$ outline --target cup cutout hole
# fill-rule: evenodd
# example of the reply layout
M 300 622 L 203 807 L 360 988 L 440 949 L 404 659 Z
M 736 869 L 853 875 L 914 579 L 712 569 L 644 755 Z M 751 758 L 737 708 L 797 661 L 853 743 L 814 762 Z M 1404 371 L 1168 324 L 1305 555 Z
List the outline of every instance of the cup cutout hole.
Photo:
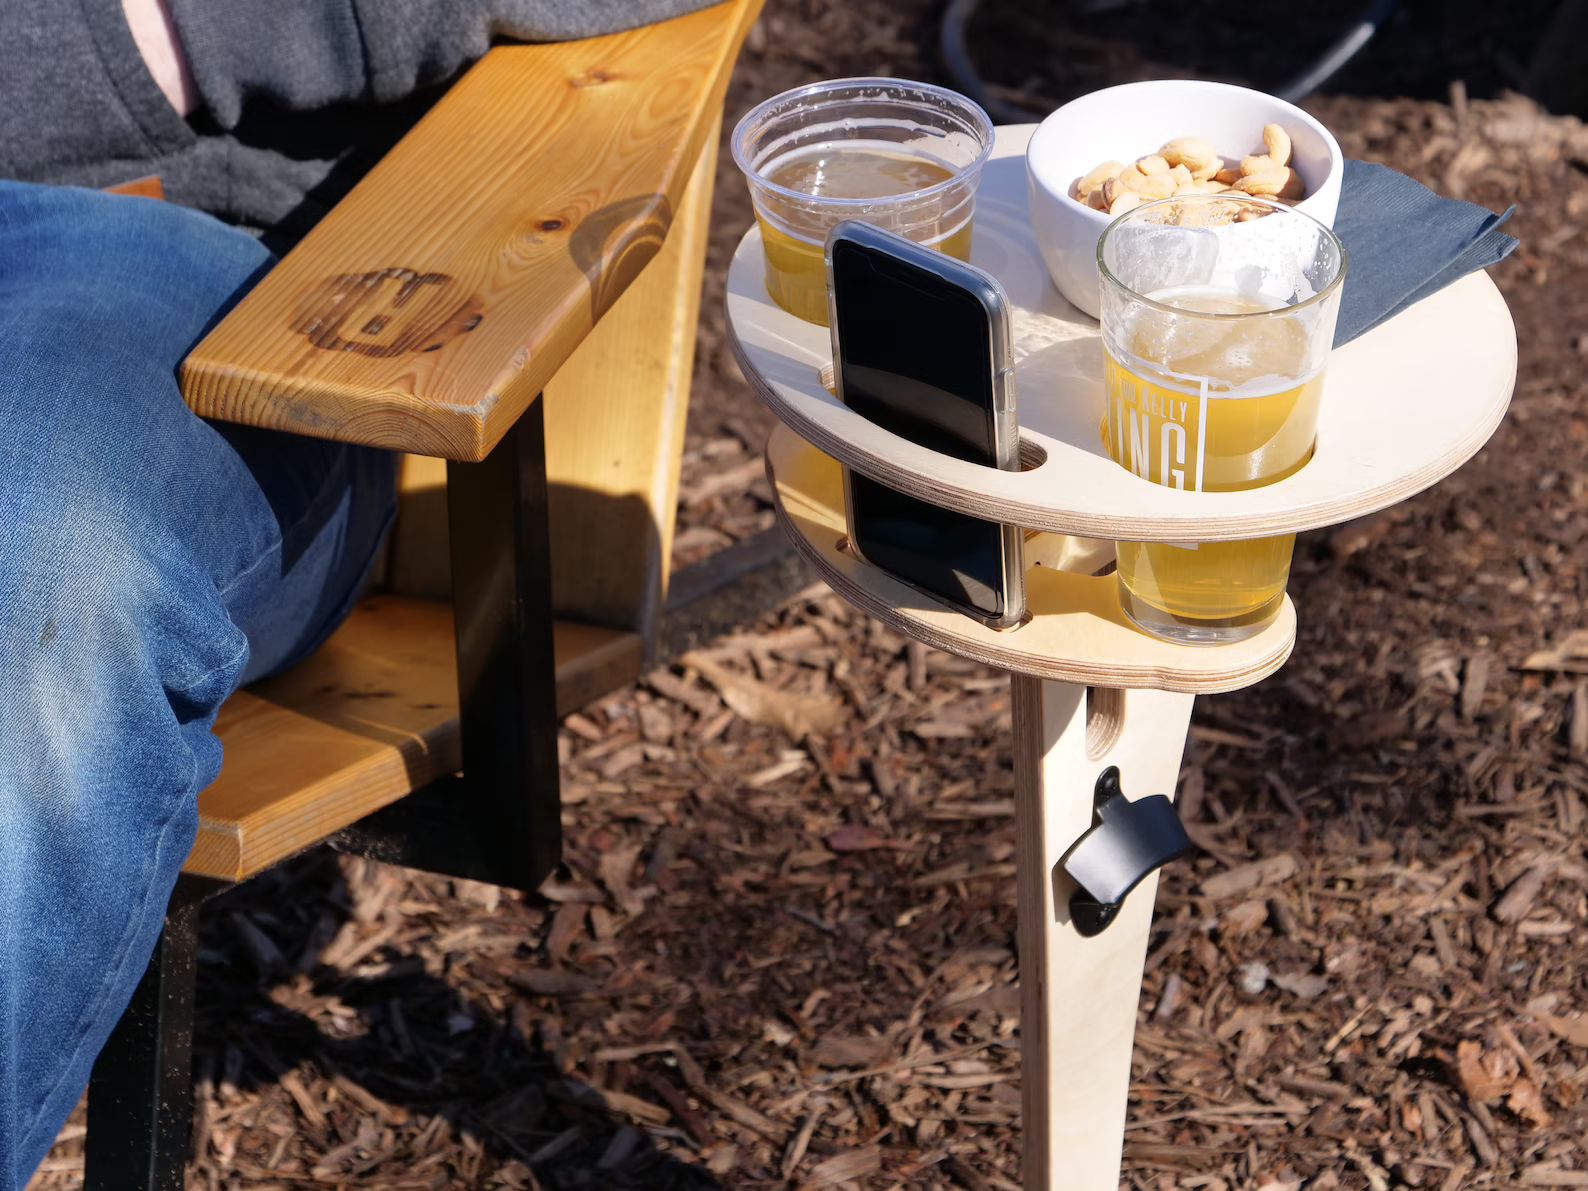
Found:
M 1048 453 L 1046 449 L 1023 434 L 1018 438 L 1018 458 L 1021 471 L 1034 471 L 1047 463 Z M 817 373 L 818 382 L 830 395 L 837 396 L 834 362 L 829 361 L 819 366 Z
M 1124 727 L 1125 713 L 1125 692 L 1120 688 L 1090 688 L 1087 693 L 1086 732 L 1086 753 L 1088 760 L 1097 761 L 1107 755 L 1118 742 Z

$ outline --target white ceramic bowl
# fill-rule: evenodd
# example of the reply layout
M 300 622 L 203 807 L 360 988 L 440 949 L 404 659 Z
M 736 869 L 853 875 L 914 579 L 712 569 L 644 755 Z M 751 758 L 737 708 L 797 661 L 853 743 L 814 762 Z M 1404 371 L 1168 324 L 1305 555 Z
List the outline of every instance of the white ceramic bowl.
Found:
M 1047 117 L 1032 136 L 1027 151 L 1031 220 L 1044 261 L 1057 289 L 1076 307 L 1096 319 L 1100 300 L 1096 256 L 1097 240 L 1112 218 L 1069 197 L 1072 184 L 1105 160 L 1134 161 L 1176 137 L 1197 136 L 1208 140 L 1221 155 L 1236 164 L 1244 156 L 1262 150 L 1261 131 L 1265 124 L 1278 123 L 1292 136 L 1292 164 L 1301 175 L 1307 196 L 1297 207 L 1331 228 L 1338 205 L 1344 161 L 1337 141 L 1323 125 L 1301 109 L 1276 97 L 1233 85 L 1195 80 L 1166 80 L 1126 84 L 1094 92 L 1070 102 Z

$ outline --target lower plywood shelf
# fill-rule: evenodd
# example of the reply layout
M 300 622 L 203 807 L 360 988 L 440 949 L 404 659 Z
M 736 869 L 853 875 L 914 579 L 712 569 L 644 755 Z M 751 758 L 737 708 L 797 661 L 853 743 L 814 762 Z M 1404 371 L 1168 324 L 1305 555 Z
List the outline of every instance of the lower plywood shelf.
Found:
M 1250 640 L 1217 647 L 1188 647 L 1161 641 L 1134 628 L 1120 608 L 1115 578 L 1065 572 L 1039 565 L 1028 568 L 1026 579 L 1030 621 L 1015 630 L 996 631 L 935 604 L 907 585 L 844 550 L 845 523 L 840 465 L 781 425 L 774 430 L 767 447 L 767 466 L 780 522 L 829 585 L 851 603 L 899 631 L 932 646 L 1017 673 L 1082 685 L 1193 693 L 1227 691 L 1250 685 L 1278 670 L 1290 653 L 1295 637 L 1295 611 L 1288 597 L 1275 623 Z M 1037 556 L 1059 553 L 1038 549 Z

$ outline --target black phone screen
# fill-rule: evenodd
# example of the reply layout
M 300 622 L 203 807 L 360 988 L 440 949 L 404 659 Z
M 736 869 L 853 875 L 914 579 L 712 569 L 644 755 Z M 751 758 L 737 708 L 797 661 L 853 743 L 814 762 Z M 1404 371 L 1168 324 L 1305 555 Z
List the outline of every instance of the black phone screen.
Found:
M 992 341 L 987 310 L 976 296 L 905 261 L 841 239 L 832 246 L 833 280 L 844 403 L 885 429 L 944 454 L 988 466 L 996 466 Z M 850 471 L 851 532 L 863 557 L 932 594 L 991 616 L 1004 614 L 1003 526 L 919 501 Z

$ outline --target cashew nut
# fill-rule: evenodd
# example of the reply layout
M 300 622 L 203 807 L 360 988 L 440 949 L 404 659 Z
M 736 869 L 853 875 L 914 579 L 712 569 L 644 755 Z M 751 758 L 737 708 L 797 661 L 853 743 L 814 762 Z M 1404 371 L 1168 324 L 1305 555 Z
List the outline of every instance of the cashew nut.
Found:
M 1106 161 L 1076 181 L 1073 193 L 1076 198 L 1082 201 L 1087 201 L 1092 193 L 1101 188 L 1105 181 L 1116 176 L 1126 167 L 1118 161 Z
M 1271 123 L 1264 126 L 1261 135 L 1268 154 L 1276 165 L 1284 166 L 1289 164 L 1292 148 L 1291 139 L 1287 132 L 1278 124 Z
M 1166 172 L 1149 176 L 1145 175 L 1133 167 L 1127 167 L 1119 176 L 1117 180 L 1124 188 L 1135 191 L 1145 199 L 1158 199 L 1170 197 L 1175 190 L 1175 180 Z
M 1272 123 L 1262 127 L 1263 151 L 1241 158 L 1238 168 L 1221 157 L 1206 139 L 1194 136 L 1177 137 L 1165 143 L 1158 152 L 1141 157 L 1132 166 L 1107 160 L 1074 182 L 1070 194 L 1075 200 L 1094 209 L 1117 214 L 1144 201 L 1162 199 L 1181 194 L 1214 193 L 1241 193 L 1271 197 L 1292 203 L 1305 197 L 1305 188 L 1298 173 L 1289 166 L 1292 154 L 1292 140 L 1284 128 Z M 1121 196 L 1128 193 L 1138 196 L 1137 202 L 1120 205 Z
M 1235 189 L 1244 194 L 1259 196 L 1274 196 L 1280 193 L 1287 180 L 1286 175 L 1277 169 L 1269 172 L 1249 174 L 1241 178 L 1235 185 Z
M 1198 181 L 1212 177 L 1222 166 L 1222 160 L 1208 141 L 1198 137 L 1180 137 L 1166 143 L 1159 151 L 1159 155 L 1171 166 L 1184 165 Z
M 1184 204 L 1179 209 L 1177 223 L 1182 226 L 1208 227 L 1229 225 L 1239 214 L 1238 204 L 1226 201 L 1202 202 Z
M 1108 215 L 1116 217 L 1121 215 L 1140 205 L 1145 200 L 1139 193 L 1129 190 L 1122 190 L 1108 207 Z
M 1246 194 L 1271 197 L 1302 198 L 1303 188 L 1300 176 L 1295 170 L 1288 167 L 1277 167 L 1266 172 L 1248 175 L 1240 179 L 1235 185 L 1236 189 Z

